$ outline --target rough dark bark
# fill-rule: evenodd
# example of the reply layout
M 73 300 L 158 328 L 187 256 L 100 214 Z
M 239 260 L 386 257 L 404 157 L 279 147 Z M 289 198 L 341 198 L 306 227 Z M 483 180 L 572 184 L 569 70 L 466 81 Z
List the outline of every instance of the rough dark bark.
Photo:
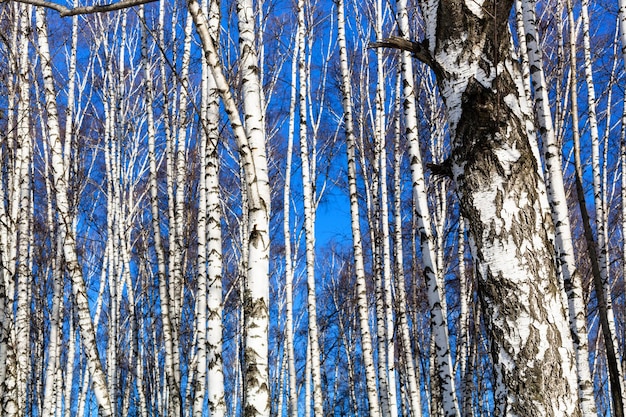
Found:
M 551 221 L 546 212 L 545 190 L 536 152 L 536 141 L 532 128 L 527 125 L 528 106 L 524 97 L 520 71 L 511 54 L 507 23 L 512 1 L 485 2 L 481 10 L 472 11 L 462 1 L 441 1 L 432 54 L 443 68 L 445 77 L 438 76 L 438 83 L 452 116 L 458 116 L 458 124 L 451 123 L 452 145 L 452 170 L 463 214 L 469 220 L 474 257 L 479 267 L 479 294 L 487 323 L 497 375 L 496 405 L 499 415 L 579 415 L 572 348 L 564 305 L 553 258 Z M 458 67 L 469 66 L 458 72 L 450 61 L 449 52 L 455 53 Z M 467 79 L 465 89 L 460 88 L 464 75 Z
M 478 268 L 478 291 L 490 339 L 496 374 L 495 398 L 496 414 L 503 416 L 578 416 L 575 364 L 565 305 L 554 261 L 553 228 L 549 214 L 534 129 L 525 96 L 519 63 L 512 57 L 508 18 L 514 1 L 436 0 L 420 0 L 425 26 L 425 39 L 398 47 L 411 52 L 433 69 L 448 115 L 451 150 L 448 160 L 463 215 L 469 222 L 472 254 Z

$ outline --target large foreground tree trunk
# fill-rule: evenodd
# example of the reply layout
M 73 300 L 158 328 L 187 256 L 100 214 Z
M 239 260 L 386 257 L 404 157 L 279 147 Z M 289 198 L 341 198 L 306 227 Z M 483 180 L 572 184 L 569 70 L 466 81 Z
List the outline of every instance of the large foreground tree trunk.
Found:
M 522 15 L 523 26 L 526 42 L 520 46 L 522 56 L 527 55 L 532 70 L 531 75 L 537 118 L 543 142 L 547 190 L 555 229 L 556 256 L 559 263 L 568 301 L 569 320 L 576 358 L 578 385 L 581 410 L 584 416 L 592 417 L 597 415 L 591 372 L 589 366 L 588 333 L 585 318 L 586 311 L 582 291 L 581 274 L 577 269 L 562 169 L 562 153 L 553 128 L 552 115 L 549 105 L 548 88 L 544 73 L 537 25 L 536 0 L 516 0 L 517 13 Z
M 530 120 L 520 69 L 511 52 L 511 40 L 507 26 L 513 0 L 476 1 L 472 0 L 421 0 L 420 5 L 424 15 L 426 40 L 411 45 L 414 54 L 433 68 L 447 111 L 452 145 L 449 159 L 439 171 L 449 173 L 454 180 L 463 215 L 469 222 L 473 257 L 477 263 L 479 294 L 491 343 L 496 375 L 495 398 L 496 414 L 502 416 L 580 416 L 577 399 L 575 361 L 564 302 L 554 262 L 553 229 L 549 214 L 533 125 Z
M 525 101 L 521 73 L 510 52 L 510 40 L 506 26 L 512 1 L 491 1 L 478 8 L 475 2 L 441 1 L 437 10 L 437 22 L 430 21 L 428 28 L 430 51 L 438 68 L 438 83 L 449 114 L 449 123 L 452 140 L 451 166 L 463 214 L 469 221 L 473 247 L 473 255 L 478 264 L 480 296 L 491 341 L 497 376 L 496 407 L 497 415 L 579 415 L 573 353 L 565 308 L 555 268 L 551 221 L 545 217 L 545 188 L 538 163 L 533 128 L 527 124 L 528 105 Z M 444 20 L 440 16 L 453 17 Z

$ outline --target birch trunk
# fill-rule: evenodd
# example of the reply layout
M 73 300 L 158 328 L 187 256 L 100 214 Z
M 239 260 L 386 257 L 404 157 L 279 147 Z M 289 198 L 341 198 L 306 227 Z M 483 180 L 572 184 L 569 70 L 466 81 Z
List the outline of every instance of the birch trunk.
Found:
M 614 328 L 614 322 L 609 291 L 607 291 L 607 279 L 605 242 L 602 201 L 599 185 L 600 180 L 599 165 L 598 131 L 595 113 L 595 97 L 592 74 L 591 72 L 588 19 L 585 2 L 583 2 L 583 38 L 585 62 L 585 71 L 588 94 L 593 98 L 588 98 L 590 126 L 592 141 L 592 167 L 594 187 L 594 200 L 598 211 L 596 215 L 597 243 L 594 238 L 589 215 L 587 210 L 583 185 L 582 163 L 580 157 L 580 138 L 578 112 L 576 75 L 577 71 L 576 46 L 577 33 L 574 22 L 573 5 L 571 0 L 567 0 L 568 18 L 570 34 L 570 83 L 572 126 L 575 160 L 575 179 L 579 205 L 590 260 L 592 268 L 593 283 L 597 300 L 600 321 L 606 352 L 613 410 L 616 416 L 624 416 L 623 406 L 621 372 L 615 349 Z
M 50 315 L 50 329 L 48 350 L 44 384 L 43 397 L 42 415 L 46 417 L 56 415 L 57 411 L 57 407 L 60 403 L 62 387 L 60 378 L 61 374 L 60 359 L 61 353 L 62 321 L 63 274 L 62 265 L 62 240 L 57 237 L 56 244 L 52 246 L 55 252 L 55 257 L 52 261 L 52 285 L 53 289 L 52 300 L 52 307 Z M 46 176 L 46 193 L 48 196 L 47 208 L 48 214 L 47 218 L 50 225 L 54 225 L 55 221 L 52 199 L 52 190 L 49 178 L 49 162 L 46 158 L 44 168 Z M 42 147 L 44 154 L 49 154 L 47 144 L 44 142 Z
M 190 69 L 193 22 L 190 13 L 186 13 L 183 46 L 183 55 L 181 59 L 181 73 L 179 77 L 180 82 L 179 89 L 178 112 L 174 129 L 177 133 L 171 138 L 170 151 L 168 158 L 171 172 L 168 172 L 168 186 L 175 186 L 173 196 L 170 196 L 170 217 L 169 221 L 170 227 L 169 259 L 170 263 L 170 298 L 173 313 L 172 317 L 173 323 L 179 327 L 182 314 L 182 309 L 184 286 L 184 260 L 186 256 L 185 231 L 184 225 L 186 221 L 185 198 L 187 187 L 187 133 L 190 119 L 188 112 L 190 85 L 189 73 Z M 176 369 L 180 367 L 180 355 L 174 355 Z M 179 339 L 178 336 L 175 340 L 175 350 L 178 350 Z M 180 374 L 178 377 L 180 385 Z
M 321 371 L 319 339 L 317 320 L 316 285 L 315 272 L 315 209 L 314 205 L 315 197 L 314 191 L 315 173 L 311 167 L 315 165 L 310 162 L 309 141 L 307 130 L 308 121 L 307 116 L 307 93 L 308 89 L 307 82 L 306 49 L 305 0 L 299 0 L 297 5 L 298 9 L 298 36 L 299 44 L 298 48 L 299 104 L 299 129 L 300 151 L 302 166 L 301 172 L 302 176 L 304 218 L 307 285 L 307 301 L 309 341 L 309 347 L 314 417 L 323 417 L 323 403 L 321 379 Z M 306 403 L 308 409 L 310 404 Z M 315 147 L 315 141 L 312 146 Z
M 621 46 L 621 50 L 625 68 L 626 68 L 626 0 L 618 0 L 618 7 L 619 5 L 618 14 L 618 19 L 619 33 Z
M 244 364 L 245 368 L 244 379 L 244 412 L 246 417 L 257 416 L 269 416 L 270 410 L 269 397 L 268 341 L 269 329 L 269 247 L 270 243 L 269 230 L 270 194 L 265 145 L 265 119 L 262 106 L 262 93 L 258 71 L 258 61 L 255 44 L 255 29 L 252 0 L 238 0 L 237 5 L 241 74 L 242 80 L 243 106 L 245 117 L 245 129 L 254 166 L 254 179 L 247 173 L 246 184 L 249 191 L 255 190 L 248 195 L 249 218 L 248 260 L 244 296 L 244 319 L 245 333 Z
M 65 378 L 66 385 L 63 394 L 66 404 L 71 404 L 71 394 L 74 378 L 74 367 L 76 352 L 76 345 L 74 339 L 75 332 L 73 315 L 70 315 L 68 327 L 69 341 L 68 339 L 67 358 L 68 358 L 65 369 L 66 380 Z M 71 407 L 65 407 L 63 417 L 70 417 L 70 413 Z M 63 251 L 60 243 L 58 250 Z
M 291 221 L 291 184 L 293 149 L 295 130 L 298 58 L 300 43 L 299 39 L 300 31 L 296 31 L 292 57 L 291 78 L 291 85 L 289 115 L 288 138 L 283 195 L 283 228 L 285 251 L 285 341 L 287 353 L 288 383 L 289 387 L 288 392 L 288 417 L 298 417 L 297 375 L 295 365 L 294 334 L 293 307 L 293 290 L 294 272 L 292 254 Z
M 382 283 L 381 299 L 383 308 L 382 319 L 379 323 L 382 328 L 382 348 L 379 352 L 379 357 L 385 361 L 380 368 L 384 371 L 378 375 L 381 379 L 381 388 L 385 387 L 387 397 L 383 404 L 388 403 L 388 416 L 393 417 L 398 417 L 398 401 L 395 362 L 395 345 L 394 338 L 395 332 L 392 305 L 391 263 L 391 255 L 389 225 L 389 208 L 387 185 L 387 162 L 385 113 L 384 109 L 385 99 L 385 72 L 382 50 L 376 50 L 377 68 L 375 131 L 376 151 L 376 162 L 380 176 L 380 236 L 381 244 L 378 249 L 382 257 Z M 384 10 L 382 0 L 376 0 L 376 37 L 382 38 L 382 31 Z
M 447 318 L 444 312 L 444 304 L 437 275 L 439 270 L 436 260 L 435 249 L 436 245 L 435 238 L 432 232 L 431 219 L 428 206 L 423 165 L 418 136 L 418 126 L 414 102 L 409 95 L 409 87 L 405 87 L 405 95 L 404 110 L 407 117 L 405 132 L 409 143 L 410 161 L 413 197 L 414 216 L 416 220 L 417 231 L 422 255 L 423 271 L 427 287 L 427 293 L 431 317 L 431 324 L 434 338 L 435 372 L 441 383 L 443 412 L 445 416 L 450 417 L 459 415 L 456 385 L 452 365 L 448 331 Z M 407 74 L 405 80 L 409 80 Z
M 190 13 L 184 10 L 185 20 L 183 43 L 183 51 L 180 66 L 180 75 L 175 78 L 174 84 L 178 89 L 178 101 L 173 100 L 171 135 L 166 138 L 166 149 L 168 206 L 168 261 L 169 283 L 168 287 L 169 295 L 169 313 L 172 326 L 171 333 L 173 370 L 176 388 L 171 391 L 174 395 L 178 389 L 178 398 L 172 396 L 172 413 L 176 416 L 183 415 L 184 411 L 183 405 L 181 351 L 180 329 L 183 311 L 184 285 L 184 264 L 187 254 L 187 248 L 185 242 L 185 224 L 186 220 L 185 195 L 187 188 L 187 131 L 189 127 L 189 78 L 193 22 Z M 173 15 L 172 25 L 178 24 Z M 174 55 L 174 62 L 178 58 Z
M 567 202 L 562 170 L 562 153 L 555 136 L 549 104 L 548 89 L 543 70 L 543 63 L 536 21 L 536 0 L 518 0 L 516 4 L 519 13 L 521 13 L 526 36 L 526 51 L 522 48 L 522 54 L 527 53 L 531 70 L 530 74 L 535 95 L 535 105 L 543 146 L 548 196 L 556 231 L 556 257 L 564 282 L 564 286 L 567 293 L 569 313 L 569 321 L 576 357 L 578 389 L 581 410 L 584 417 L 591 417 L 597 415 L 593 390 L 593 384 L 589 367 L 588 336 L 580 273 L 576 266 Z
M 59 232 L 63 240 L 63 248 L 67 269 L 71 279 L 76 311 L 78 317 L 81 339 L 87 357 L 89 370 L 95 395 L 98 403 L 100 415 L 107 417 L 113 416 L 111 399 L 107 387 L 106 379 L 97 348 L 95 330 L 91 319 L 89 303 L 81 268 L 76 252 L 75 227 L 71 213 L 68 198 L 68 186 L 65 175 L 69 167 L 69 155 L 63 155 L 56 99 L 49 48 L 47 38 L 47 26 L 45 20 L 45 15 L 41 15 L 42 28 L 38 36 L 40 55 L 44 84 L 48 132 L 51 145 L 51 164 L 53 176 L 54 187 L 56 191 L 57 211 L 59 218 Z
M 10 30 L 10 40 L 7 45 L 14 51 L 21 51 L 21 54 L 12 54 L 9 63 L 9 69 L 14 76 L 10 79 L 8 90 L 8 108 L 7 125 L 10 131 L 4 140 L 6 144 L 3 148 L 7 154 L 3 160 L 7 160 L 9 155 L 13 155 L 13 160 L 2 173 L 2 183 L 1 187 L 5 190 L 2 194 L 0 231 L 1 267 L 3 294 L 3 303 L 2 330 L 0 345 L 0 358 L 5 365 L 0 367 L 0 388 L 2 388 L 2 410 L 4 414 L 14 416 L 19 412 L 18 383 L 18 369 L 15 327 L 16 276 L 18 235 L 16 226 L 20 200 L 19 189 L 21 151 L 23 147 L 18 140 L 18 120 L 25 116 L 30 118 L 30 114 L 19 114 L 28 108 L 27 103 L 19 106 L 23 99 L 20 94 L 22 85 L 28 90 L 28 84 L 22 75 L 27 69 L 21 69 L 20 57 L 28 52 L 24 50 L 24 46 L 28 46 L 28 39 L 25 39 L 27 29 L 22 26 L 31 24 L 26 17 L 26 8 L 22 5 L 15 4 L 10 11 L 13 21 Z
M 209 34 L 207 17 L 200 11 L 198 3 L 194 0 L 189 0 L 188 5 L 202 42 L 203 51 L 214 77 L 239 148 L 247 195 L 247 234 L 244 240 L 247 246 L 244 297 L 245 342 L 244 353 L 244 412 L 246 416 L 268 416 L 270 411 L 269 395 L 268 346 L 269 318 L 269 223 L 270 197 L 265 146 L 265 130 L 261 88 L 257 72 L 258 65 L 255 44 L 255 35 L 252 2 L 241 0 L 237 4 L 239 30 L 240 60 L 242 83 L 243 107 L 247 122 L 244 127 L 217 54 L 214 38 Z
M 478 291 L 482 302 L 496 370 L 495 407 L 498 415 L 578 415 L 575 362 L 565 309 L 553 259 L 551 220 L 546 218 L 545 191 L 532 126 L 528 125 L 529 115 L 520 69 L 511 54 L 511 40 L 507 25 L 513 0 L 498 1 L 424 0 L 420 2 L 425 21 L 425 42 L 416 45 L 417 54 L 433 68 L 448 114 L 448 123 L 452 146 L 449 162 L 463 214 L 469 223 L 473 257 L 478 263 Z
M 175 336 L 170 310 L 171 303 L 168 288 L 166 261 L 161 234 L 161 226 L 159 204 L 159 190 L 157 178 L 158 172 L 156 150 L 156 130 L 153 106 L 153 100 L 154 92 L 151 67 L 148 61 L 147 31 L 143 29 L 141 39 L 142 63 L 144 67 L 144 84 L 145 104 L 147 119 L 149 174 L 150 201 L 152 230 L 154 242 L 153 244 L 157 259 L 157 269 L 159 293 L 159 301 L 163 331 L 163 336 L 165 347 L 165 376 L 172 400 L 170 411 L 176 417 L 181 415 L 180 404 L 180 386 L 176 377 L 178 371 L 174 357 L 177 353 L 174 349 L 175 344 L 173 340 Z M 143 21 L 143 8 L 140 8 L 140 17 Z
M 369 327 L 367 298 L 361 233 L 359 224 L 360 220 L 356 178 L 356 171 L 355 138 L 352 107 L 351 75 L 348 65 L 346 38 L 345 6 L 343 0 L 339 0 L 337 6 L 338 43 L 339 47 L 342 85 L 342 105 L 344 113 L 343 118 L 346 140 L 351 221 L 357 290 L 358 310 L 362 343 L 363 358 L 365 369 L 369 416 L 376 417 L 380 416 L 380 410 L 372 347 L 372 341 Z
M 2 290 L 0 304 L 2 314 L 0 322 L 0 362 L 6 365 L 0 367 L 1 411 L 8 415 L 17 413 L 16 392 L 17 363 L 15 352 L 14 316 L 13 312 L 15 299 L 15 273 L 16 265 L 15 258 L 17 251 L 17 230 L 13 219 L 16 219 L 19 198 L 15 181 L 18 177 L 15 163 L 9 165 L 2 173 L 2 202 L 0 206 L 0 259 L 2 263 L 0 270 Z M 8 107 L 7 122 L 10 132 L 3 138 L 2 155 L 4 161 L 16 150 L 17 136 L 17 108 L 20 77 L 15 75 L 9 83 L 7 94 L 7 103 Z M 21 41 L 20 16 L 21 5 L 14 4 L 10 9 L 9 14 L 13 21 L 9 28 L 10 39 L 6 42 L 8 48 L 13 51 L 23 50 L 22 42 L 27 44 L 27 40 Z M 11 58 L 8 63 L 8 67 L 12 74 L 20 74 L 19 67 L 19 54 L 11 54 Z
M 200 121 L 202 125 L 200 132 L 199 157 L 200 170 L 198 184 L 198 193 L 199 199 L 198 204 L 197 235 L 198 249 L 197 263 L 197 292 L 195 310 L 195 319 L 196 349 L 195 360 L 197 364 L 193 392 L 193 408 L 192 415 L 201 415 L 204 407 L 206 385 L 207 339 L 207 253 L 207 171 L 208 159 L 207 146 L 209 133 L 207 111 L 209 95 L 209 80 L 210 72 L 205 62 L 202 62 L 201 106 Z
M 9 411 L 8 416 L 26 416 L 27 407 L 27 387 L 31 364 L 30 355 L 30 304 L 31 280 L 29 264 L 29 254 L 32 243 L 29 237 L 31 205 L 31 179 L 32 139 L 30 133 L 30 88 L 31 84 L 29 72 L 29 33 L 32 15 L 32 7 L 27 5 L 20 5 L 20 27 L 19 72 L 18 78 L 19 88 L 17 115 L 17 124 L 15 176 L 18 187 L 14 195 L 17 211 L 17 216 L 14 221 L 17 225 L 17 255 L 15 260 L 17 264 L 16 275 L 16 296 L 13 339 L 12 343 L 15 348 L 15 357 L 16 361 L 15 376 L 16 387 L 15 408 Z
M 63 396 L 61 378 L 62 373 L 60 361 L 62 329 L 62 313 L 63 279 L 64 275 L 62 265 L 62 240 L 57 237 L 55 248 L 55 259 L 53 265 L 53 301 L 49 350 L 44 389 L 44 402 L 42 412 L 43 417 L 59 415 L 61 410 L 60 403 Z M 66 127 L 65 142 L 70 143 L 74 128 L 74 116 L 76 68 L 78 35 L 78 16 L 73 16 L 72 21 L 71 50 L 70 49 L 66 117 Z M 48 214 L 49 224 L 53 225 L 54 221 L 51 186 L 48 173 L 50 161 L 46 158 L 45 162 L 46 178 L 46 187 L 48 198 Z M 44 154 L 48 154 L 47 143 L 43 143 Z M 74 360 L 68 353 L 68 361 Z M 71 387 L 71 377 L 68 377 L 69 382 Z M 41 24 L 46 23 L 42 18 Z M 70 400 L 68 396 L 66 403 Z
M 614 415 L 618 417 L 624 417 L 624 401 L 626 397 L 626 391 L 624 387 L 624 373 L 619 359 L 617 335 L 613 310 L 608 265 L 608 245 L 606 231 L 606 214 L 603 194 L 607 191 L 602 186 L 600 163 L 600 139 L 597 118 L 595 89 L 591 56 L 589 12 L 589 0 L 581 0 L 581 15 L 583 38 L 583 49 L 585 76 L 587 91 L 588 116 L 592 145 L 592 164 L 594 199 L 596 215 L 596 231 L 599 254 L 598 259 L 602 281 L 602 289 L 596 287 L 596 291 L 604 291 L 608 329 L 603 327 L 603 333 L 610 333 L 605 336 L 605 341 Z
M 468 375 L 471 375 L 468 363 L 469 356 L 469 351 L 468 347 L 470 343 L 469 338 L 470 332 L 469 325 L 470 321 L 468 304 L 470 289 L 468 285 L 468 279 L 466 275 L 465 260 L 465 237 L 466 223 L 462 216 L 459 216 L 458 225 L 458 247 L 457 251 L 459 264 L 458 271 L 460 284 L 459 295 L 460 300 L 458 348 L 457 353 L 461 379 L 461 389 L 460 408 L 462 417 L 471 417 L 472 387 L 472 382 Z
M 416 365 L 411 347 L 412 346 L 407 313 L 407 303 L 404 268 L 404 255 L 402 233 L 403 228 L 402 221 L 401 198 L 401 161 L 402 157 L 400 147 L 401 134 L 400 113 L 405 119 L 405 134 L 408 136 L 417 134 L 417 115 L 416 111 L 413 70 L 413 64 L 409 52 L 403 50 L 401 60 L 401 76 L 398 81 L 402 83 L 402 90 L 398 95 L 399 106 L 402 110 L 398 109 L 398 116 L 395 148 L 394 175 L 394 185 L 395 231 L 394 235 L 396 291 L 397 302 L 396 306 L 404 357 L 408 387 L 408 393 L 411 416 L 417 417 L 421 416 L 421 395 Z M 406 0 L 398 0 L 397 5 L 397 14 L 399 25 L 399 36 L 408 38 L 408 16 L 406 6 Z
M 210 415 L 218 417 L 226 415 L 226 410 L 222 352 L 223 332 L 222 320 L 223 312 L 222 281 L 222 261 L 221 202 L 219 186 L 219 165 L 218 152 L 219 130 L 219 97 L 214 77 L 207 64 L 206 80 L 208 97 L 206 109 L 206 117 L 207 125 L 205 162 L 207 216 L 207 239 L 208 263 L 207 267 L 208 281 L 207 308 L 207 327 L 208 389 L 207 393 Z M 214 37 L 218 38 L 220 13 L 219 9 L 220 1 L 211 1 L 208 7 L 209 25 Z
M 0 195 L 2 199 L 0 206 L 0 360 L 5 366 L 0 367 L 0 409 L 3 413 L 8 413 L 7 404 L 13 398 L 9 394 L 8 378 L 11 376 L 6 373 L 13 367 L 10 343 L 11 326 L 13 321 L 11 313 L 12 309 L 12 296 L 10 292 L 12 277 L 10 273 L 9 250 L 9 207 L 5 206 L 4 199 L 9 193 L 10 187 L 5 186 L 5 181 L 9 182 L 8 179 L 10 170 L 7 169 L 0 173 Z M 13 82 L 9 82 L 7 88 L 7 100 L 8 114 L 6 115 L 8 128 L 13 126 L 13 114 L 15 98 L 15 86 Z M 10 147 L 10 142 L 13 135 L 5 135 L 0 142 L 0 160 L 5 161 Z M 17 25 L 18 19 L 13 19 L 13 25 L 9 28 L 11 40 L 17 36 Z M 13 50 L 17 49 L 16 42 L 8 41 L 5 46 Z M 8 65 L 10 69 L 14 69 L 16 60 L 10 59 Z

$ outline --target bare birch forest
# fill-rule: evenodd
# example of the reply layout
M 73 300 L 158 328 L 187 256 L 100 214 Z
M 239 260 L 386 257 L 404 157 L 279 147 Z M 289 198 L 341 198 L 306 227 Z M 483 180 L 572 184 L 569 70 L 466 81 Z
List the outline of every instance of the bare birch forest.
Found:
M 0 415 L 9 417 L 132 416 L 353 417 L 623 416 L 626 399 L 626 29 L 626 0 L 123 0 L 109 4 L 61 0 L 3 0 L 0 9 Z

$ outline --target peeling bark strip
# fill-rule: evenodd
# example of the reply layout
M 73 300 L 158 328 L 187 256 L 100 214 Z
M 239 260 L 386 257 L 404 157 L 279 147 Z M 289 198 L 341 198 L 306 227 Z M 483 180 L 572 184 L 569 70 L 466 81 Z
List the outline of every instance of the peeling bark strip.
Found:
M 416 51 L 413 42 L 405 48 L 433 68 L 448 112 L 449 129 L 452 140 L 450 162 L 463 215 L 469 222 L 473 256 L 478 265 L 480 298 L 491 340 L 492 352 L 496 366 L 496 414 L 503 416 L 581 416 L 577 398 L 575 362 L 564 302 L 554 263 L 554 249 L 551 242 L 554 231 L 545 206 L 545 187 L 539 165 L 534 128 L 531 123 L 520 70 L 510 51 L 511 40 L 507 26 L 513 0 L 420 0 L 420 7 L 424 14 L 426 38 L 418 44 L 429 49 Z

